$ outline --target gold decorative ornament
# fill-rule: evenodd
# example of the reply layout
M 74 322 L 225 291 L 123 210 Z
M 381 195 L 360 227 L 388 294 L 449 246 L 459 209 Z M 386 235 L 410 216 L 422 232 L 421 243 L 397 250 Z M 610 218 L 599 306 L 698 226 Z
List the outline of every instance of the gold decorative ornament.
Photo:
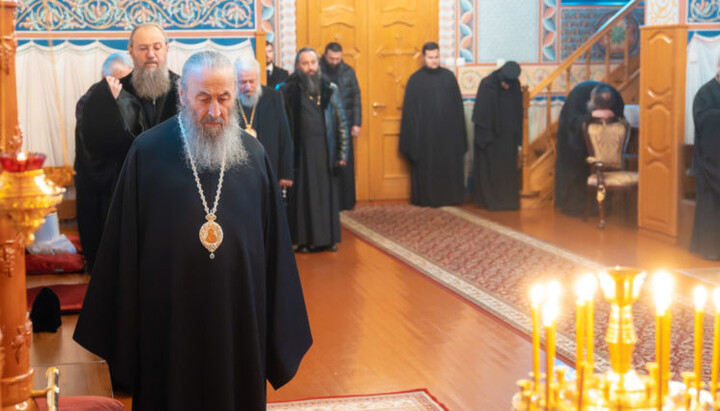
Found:
M 707 292 L 700 286 L 695 293 L 696 318 L 695 322 L 696 340 L 695 368 L 693 372 L 682 372 L 683 382 L 670 381 L 669 362 L 670 328 L 671 324 L 670 307 L 672 288 L 671 277 L 662 271 L 654 276 L 656 311 L 656 362 L 646 364 L 648 374 L 639 374 L 632 366 L 632 357 L 637 339 L 633 323 L 632 306 L 638 298 L 647 273 L 641 270 L 625 267 L 613 267 L 582 278 L 578 284 L 577 315 L 576 378 L 566 378 L 567 369 L 563 367 L 553 369 L 558 298 L 559 291 L 552 292 L 552 286 L 535 285 L 531 291 L 533 322 L 533 371 L 528 379 L 517 381 L 521 391 L 512 398 L 512 409 L 517 411 L 542 410 L 550 411 L 589 410 L 597 411 L 628 410 L 687 411 L 720 409 L 720 401 L 717 397 L 717 376 L 713 375 L 712 382 L 707 384 L 702 380 L 702 331 L 703 309 Z M 610 359 L 610 369 L 596 375 L 592 361 L 593 319 L 592 308 L 595 289 L 598 283 L 611 309 L 606 338 Z M 538 315 L 541 305 L 546 336 L 548 361 L 544 374 L 539 371 L 539 325 Z M 713 352 L 720 350 L 720 312 L 720 288 L 712 295 L 718 310 Z M 712 363 L 713 373 L 718 372 L 720 356 L 715 354 Z

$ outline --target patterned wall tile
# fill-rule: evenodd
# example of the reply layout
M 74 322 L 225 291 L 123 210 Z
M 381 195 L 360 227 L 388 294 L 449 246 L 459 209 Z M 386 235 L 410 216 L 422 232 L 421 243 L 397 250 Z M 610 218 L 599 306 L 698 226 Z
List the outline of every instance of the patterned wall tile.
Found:
M 126 31 L 138 24 L 149 22 L 157 22 L 169 30 L 201 30 L 205 31 L 233 29 L 238 30 L 254 30 L 256 26 L 256 5 L 255 0 L 124 0 L 27 0 L 20 3 L 17 19 L 17 31 L 74 31 Z
M 678 1 L 687 1 L 685 0 L 646 0 L 647 13 L 645 23 L 648 25 L 657 25 L 678 24 L 680 19 L 679 14 L 679 5 Z M 704 3 L 714 3 L 716 0 L 703 0 Z
M 553 62 L 557 61 L 557 23 L 559 12 L 558 14 L 557 0 L 543 0 L 542 5 L 542 34 L 540 47 L 542 51 L 542 62 Z
M 589 38 L 608 20 L 616 13 L 618 9 L 602 7 L 588 8 L 567 7 L 561 10 L 561 17 L 560 61 L 568 57 Z M 639 27 L 644 20 L 644 10 L 640 8 L 633 11 L 629 17 L 629 30 L 626 31 L 623 25 L 619 25 L 611 31 L 610 36 L 611 58 L 618 59 L 623 57 L 625 35 L 629 35 L 631 56 L 639 52 Z M 604 39 L 592 48 L 592 60 L 604 60 L 607 41 Z M 585 60 L 584 55 L 580 61 Z
M 688 23 L 720 23 L 720 0 L 688 0 Z M 654 3 L 663 3 L 663 1 L 656 0 Z M 653 22 L 652 24 L 661 24 Z M 660 20 L 659 16 L 656 20 Z
M 492 0 L 476 0 L 476 30 L 478 41 L 476 61 L 482 63 L 493 63 L 498 59 L 514 60 L 520 62 L 537 62 L 539 58 L 538 47 L 539 43 L 540 3 L 534 0 L 506 0 L 502 1 Z

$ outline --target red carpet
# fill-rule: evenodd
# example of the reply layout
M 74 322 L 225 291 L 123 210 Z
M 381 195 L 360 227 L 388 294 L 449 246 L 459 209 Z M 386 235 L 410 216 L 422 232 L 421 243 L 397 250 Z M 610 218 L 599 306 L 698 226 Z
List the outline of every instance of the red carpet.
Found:
M 62 284 L 46 286 L 49 288 L 57 295 L 60 301 L 61 313 L 64 314 L 78 313 L 80 310 L 86 293 L 88 284 L 86 282 L 82 284 Z M 36 287 L 34 288 L 27 289 L 27 303 L 28 311 L 32 310 L 32 303 L 43 287 Z
M 435 411 L 448 410 L 445 406 L 441 404 L 425 389 L 394 393 L 352 396 L 330 397 L 282 402 L 274 402 L 267 405 L 268 411 L 316 411 L 321 410 L 326 411 L 367 410 L 376 410 L 389 411 L 393 410 L 406 411 Z
M 581 275 L 601 266 L 597 263 L 454 207 L 438 209 L 416 207 L 408 205 L 371 205 L 359 207 L 355 211 L 341 213 L 343 225 L 367 241 L 408 264 L 529 336 L 530 326 L 528 293 L 531 285 L 553 279 L 559 280 L 563 286 L 558 335 L 558 353 L 574 363 L 575 351 L 574 281 Z M 671 368 L 678 379 L 680 371 L 692 370 L 693 346 L 693 309 L 689 297 L 677 298 L 672 307 L 673 315 Z M 640 298 L 633 308 L 635 327 L 639 340 L 634 353 L 634 367 L 644 369 L 644 363 L 654 361 L 654 307 L 647 279 Z M 609 306 L 598 292 L 596 299 L 595 333 L 596 363 L 598 368 L 604 370 L 609 367 L 607 345 L 604 341 L 609 310 Z M 713 309 L 706 309 L 704 351 L 706 379 L 709 379 L 712 348 Z

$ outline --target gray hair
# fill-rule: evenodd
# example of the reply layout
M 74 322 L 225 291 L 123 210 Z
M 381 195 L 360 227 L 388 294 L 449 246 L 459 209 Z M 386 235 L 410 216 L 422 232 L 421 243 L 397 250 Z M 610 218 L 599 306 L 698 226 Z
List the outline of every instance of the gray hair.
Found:
M 149 27 L 153 27 L 158 29 L 162 34 L 164 38 L 165 42 L 165 44 L 168 44 L 169 39 L 163 28 L 157 23 L 152 22 L 148 23 L 145 23 L 135 26 L 131 32 L 129 39 L 129 47 L 133 47 L 133 41 L 134 35 L 136 31 L 142 28 Z
M 221 53 L 214 51 L 202 51 L 191 55 L 185 63 L 182 70 L 182 74 L 179 81 L 179 88 L 185 92 L 187 92 L 187 82 L 191 73 L 200 71 L 203 69 L 209 69 L 215 71 L 225 69 L 233 70 L 233 66 L 229 59 Z M 237 76 L 233 76 L 233 90 L 235 90 L 237 83 Z
M 235 62 L 235 68 L 236 74 L 242 72 L 255 71 L 259 76 L 260 72 L 260 64 L 255 58 L 250 56 L 245 55 L 239 57 Z
M 134 63 L 126 51 L 119 51 L 111 54 L 107 57 L 102 66 L 101 70 L 104 76 L 110 76 L 113 71 L 113 67 L 118 64 L 125 66 L 129 68 L 133 68 Z

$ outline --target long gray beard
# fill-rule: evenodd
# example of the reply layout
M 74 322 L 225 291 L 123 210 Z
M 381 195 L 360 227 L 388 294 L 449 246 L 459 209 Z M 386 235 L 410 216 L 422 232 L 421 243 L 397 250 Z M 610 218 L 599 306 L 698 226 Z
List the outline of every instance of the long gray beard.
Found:
M 155 99 L 169 92 L 171 86 L 171 82 L 169 76 L 169 72 L 168 67 L 164 66 L 152 71 L 145 70 L 143 67 L 135 67 L 131 79 L 131 83 L 139 97 L 150 99 Z
M 199 173 L 203 171 L 217 172 L 221 170 L 224 157 L 226 170 L 239 166 L 247 162 L 248 154 L 241 140 L 241 130 L 238 119 L 238 112 L 231 109 L 227 124 L 217 133 L 210 133 L 205 130 L 194 117 L 192 111 L 183 107 L 180 111 L 179 119 L 185 131 L 184 136 L 190 153 Z M 186 164 L 191 167 L 190 159 L 185 151 Z
M 320 94 L 321 88 L 321 84 L 322 74 L 320 68 L 318 68 L 317 72 L 311 76 L 298 71 L 301 82 L 302 88 L 309 94 L 314 96 Z
M 240 93 L 240 101 L 243 107 L 251 108 L 254 107 L 258 102 L 262 94 L 262 87 L 259 86 L 257 90 L 254 94 L 250 95 L 246 95 L 245 93 Z

